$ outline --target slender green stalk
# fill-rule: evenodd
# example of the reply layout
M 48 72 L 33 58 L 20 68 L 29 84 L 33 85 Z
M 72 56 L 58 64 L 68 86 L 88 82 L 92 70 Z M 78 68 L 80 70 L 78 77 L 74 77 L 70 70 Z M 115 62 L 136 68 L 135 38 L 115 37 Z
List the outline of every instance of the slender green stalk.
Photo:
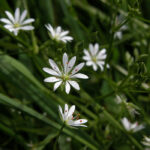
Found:
M 32 29 L 31 34 L 32 41 L 33 47 L 33 53 L 36 54 L 39 52 L 39 46 L 38 48 L 36 37 L 34 32 Z M 27 2 L 26 0 L 23 0 L 24 7 L 25 7 L 27 11 L 28 9 L 28 17 L 30 17 L 29 11 L 28 7 Z
M 58 132 L 58 136 L 57 134 L 56 140 L 54 146 L 54 150 L 57 150 L 57 146 L 58 140 L 62 132 L 64 127 L 65 127 L 65 122 L 63 122 L 63 123 L 59 131 Z

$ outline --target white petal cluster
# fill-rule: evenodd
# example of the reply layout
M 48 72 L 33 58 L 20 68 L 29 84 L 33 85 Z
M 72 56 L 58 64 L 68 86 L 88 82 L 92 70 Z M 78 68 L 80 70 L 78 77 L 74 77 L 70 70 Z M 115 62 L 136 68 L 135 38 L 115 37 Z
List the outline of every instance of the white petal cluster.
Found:
M 55 28 L 57 29 L 55 29 L 49 24 L 47 24 L 46 27 L 48 30 L 50 34 L 51 38 L 57 41 L 61 41 L 65 43 L 72 41 L 74 39 L 70 36 L 68 36 L 66 35 L 70 32 L 68 31 L 63 31 L 61 27 L 59 26 Z
M 99 66 L 102 71 L 104 70 L 105 60 L 107 56 L 106 51 L 106 49 L 99 50 L 99 45 L 97 42 L 95 45 L 91 44 L 89 44 L 89 50 L 84 49 L 84 52 L 85 56 L 83 56 L 83 58 L 86 62 L 87 67 L 88 66 L 92 66 L 94 71 L 98 71 L 97 70 Z M 106 66 L 109 67 L 109 65 Z
M 136 132 L 144 128 L 144 125 L 138 125 L 138 122 L 132 123 L 125 117 L 121 120 L 121 121 L 125 129 L 130 132 Z
M 82 125 L 88 121 L 85 119 L 78 119 L 78 118 L 73 116 L 73 114 L 75 110 L 75 105 L 71 106 L 69 110 L 69 108 L 67 104 L 65 104 L 64 110 L 64 114 L 62 109 L 60 105 L 59 107 L 59 111 L 61 115 L 61 117 L 63 121 L 64 122 L 68 125 L 71 126 L 73 126 L 78 127 L 76 126 L 88 127 L 86 125 Z
M 144 138 L 142 142 L 143 145 L 150 147 L 150 137 L 144 136 Z
M 32 30 L 35 28 L 32 26 L 27 24 L 34 22 L 34 19 L 32 18 L 26 19 L 25 21 L 25 19 L 27 15 L 27 10 L 24 10 L 22 14 L 20 14 L 20 10 L 18 7 L 15 11 L 14 16 L 8 11 L 5 11 L 6 14 L 8 18 L 9 19 L 5 18 L 1 18 L 0 21 L 1 21 L 7 25 L 4 25 L 5 28 L 9 30 L 9 31 L 14 33 L 15 37 L 16 35 L 17 37 L 19 30 Z
M 127 27 L 128 26 L 124 25 L 116 32 L 115 31 L 114 38 L 116 38 L 120 40 L 122 39 L 123 35 L 123 31 L 127 29 Z
M 64 69 L 60 70 L 55 62 L 51 59 L 49 59 L 49 62 L 52 69 L 44 67 L 43 70 L 49 74 L 54 76 L 53 77 L 49 77 L 44 80 L 46 82 L 55 82 L 54 87 L 54 91 L 62 84 L 66 85 L 65 86 L 66 93 L 69 94 L 71 87 L 71 86 L 77 90 L 80 90 L 79 84 L 75 81 L 73 80 L 76 78 L 84 79 L 88 79 L 88 76 L 84 74 L 80 73 L 77 73 L 83 68 L 84 64 L 85 63 L 81 63 L 74 67 L 75 62 L 76 60 L 76 56 L 72 57 L 69 62 L 68 57 L 68 56 L 65 52 L 63 55 L 63 68 Z

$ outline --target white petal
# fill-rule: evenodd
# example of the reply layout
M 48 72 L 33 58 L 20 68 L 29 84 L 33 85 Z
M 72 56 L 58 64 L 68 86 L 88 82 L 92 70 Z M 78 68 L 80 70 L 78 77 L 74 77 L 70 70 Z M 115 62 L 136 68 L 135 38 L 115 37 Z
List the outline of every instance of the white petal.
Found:
M 62 37 L 68 34 L 70 32 L 68 31 L 63 31 L 62 33 L 61 31 L 60 37 Z
M 92 60 L 91 59 L 91 58 L 87 56 L 83 56 L 83 60 L 88 61 Z
M 15 21 L 13 16 L 9 11 L 5 11 L 6 14 L 10 20 L 14 23 L 14 21 Z
M 130 124 L 130 128 L 131 130 L 137 127 L 138 125 L 138 123 L 136 122 L 132 124 Z
M 76 56 L 72 57 L 67 66 L 67 72 L 66 70 L 67 73 L 71 70 L 74 65 L 76 60 Z
M 56 29 L 56 33 L 58 36 L 61 32 L 61 27 L 59 25 Z
M 69 83 L 66 81 L 65 90 L 66 88 L 66 93 L 69 94 L 71 88 Z
M 79 84 L 75 81 L 68 81 L 72 87 L 73 87 L 78 90 L 80 90 Z
M 68 105 L 66 103 L 65 106 L 64 113 L 67 112 L 68 112 Z
M 88 79 L 88 76 L 84 74 L 81 73 L 77 73 L 77 74 L 71 76 L 70 78 L 75 78 Z
M 138 125 L 134 130 L 134 132 L 136 132 L 143 129 L 144 127 L 145 129 L 144 125 Z
M 21 24 L 23 25 L 31 23 L 35 21 L 35 19 L 31 18 L 26 20 Z
M 19 23 L 18 22 L 20 17 L 20 9 L 18 7 L 15 11 L 15 16 L 14 14 L 15 18 L 15 22 Z
M 102 61 L 98 61 L 97 63 L 102 71 L 104 70 L 104 66 L 103 68 L 104 65 L 104 62 Z
M 84 54 L 89 57 L 91 57 L 89 53 L 85 48 L 84 50 Z
M 44 78 L 44 82 L 56 82 L 61 80 L 55 77 L 49 77 L 45 79 Z
M 76 127 L 77 126 L 86 127 L 88 126 L 80 124 L 76 125 L 74 124 L 71 126 L 75 126 Z
M 97 66 L 94 62 L 93 64 L 93 70 L 96 71 L 97 71 Z
M 76 73 L 82 69 L 85 63 L 80 63 L 79 65 L 75 66 L 75 67 L 71 73 L 72 75 Z
M 15 30 L 14 29 L 12 25 L 5 25 L 3 26 L 11 32 Z
M 60 82 L 56 82 L 54 85 L 54 91 L 61 85 L 62 81 L 58 81 Z
M 6 23 L 6 24 L 10 24 L 11 25 L 12 24 L 11 21 L 5 18 L 1 18 L 3 19 L 0 19 L 0 21 Z
M 106 54 L 106 49 L 105 48 L 103 49 L 98 53 L 97 58 L 101 58 L 102 56 Z
M 84 119 L 80 119 L 75 121 L 74 120 L 74 125 L 78 125 L 86 123 L 88 120 Z
M 68 120 L 67 123 L 68 125 L 73 126 L 74 126 L 74 121 L 72 120 Z
M 103 61 L 97 61 L 98 64 L 103 65 L 106 63 Z
M 110 66 L 108 63 L 106 66 L 109 70 Z
M 68 118 L 67 119 L 68 115 L 68 106 L 69 105 L 65 104 L 64 111 L 64 120 L 67 120 Z
M 53 38 L 55 36 L 55 32 L 53 28 L 50 24 L 44 26 L 50 31 L 50 32 Z
M 145 136 L 144 137 L 145 141 L 150 142 L 150 138 Z
M 96 57 L 97 59 L 102 60 L 106 59 L 107 55 L 105 54 L 101 55 L 99 55 Z
M 59 111 L 61 115 L 63 120 L 64 120 L 64 117 L 61 106 L 59 104 Z
M 34 28 L 35 27 L 28 25 L 30 26 L 24 26 L 20 28 L 23 30 L 33 30 Z
M 90 66 L 94 64 L 94 62 L 92 61 L 87 61 L 86 64 L 88 66 Z
M 66 53 L 64 53 L 63 56 L 63 61 L 64 71 L 66 74 L 68 63 L 68 57 Z
M 61 75 L 61 73 L 58 67 L 55 62 L 51 59 L 49 59 L 49 62 L 53 70 L 54 70 Z
M 22 14 L 21 15 L 20 19 L 20 23 L 24 20 L 27 14 L 27 10 L 24 10 Z
M 65 36 L 60 39 L 63 41 L 70 41 L 74 39 L 70 36 Z
M 94 46 L 91 44 L 89 44 L 89 49 L 92 56 L 94 55 Z
M 130 129 L 130 123 L 127 118 L 123 118 L 121 121 L 126 130 L 129 131 Z
M 70 109 L 69 110 L 68 115 L 68 119 L 71 115 L 71 118 L 75 110 L 75 105 L 72 105 Z
M 43 68 L 43 70 L 49 74 L 56 76 L 60 76 L 60 74 L 59 74 L 55 71 L 49 68 Z
M 17 36 L 19 31 L 17 30 L 15 30 L 13 31 L 15 36 Z
M 96 55 L 99 49 L 99 44 L 97 42 L 94 47 L 94 55 Z
M 122 39 L 122 31 L 119 31 L 114 34 L 114 38 Z

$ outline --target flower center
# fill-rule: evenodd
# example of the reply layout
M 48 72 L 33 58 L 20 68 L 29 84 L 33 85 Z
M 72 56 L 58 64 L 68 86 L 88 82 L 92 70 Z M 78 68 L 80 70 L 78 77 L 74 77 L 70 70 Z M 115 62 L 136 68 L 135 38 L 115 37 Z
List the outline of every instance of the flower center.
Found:
M 93 56 L 92 59 L 92 61 L 96 63 L 97 61 L 97 60 L 96 56 Z
M 63 76 L 61 77 L 63 81 L 66 81 L 70 79 L 69 76 L 70 75 L 63 74 L 65 75 L 61 75 Z
M 16 23 L 14 24 L 14 28 L 16 28 L 20 27 L 20 24 Z

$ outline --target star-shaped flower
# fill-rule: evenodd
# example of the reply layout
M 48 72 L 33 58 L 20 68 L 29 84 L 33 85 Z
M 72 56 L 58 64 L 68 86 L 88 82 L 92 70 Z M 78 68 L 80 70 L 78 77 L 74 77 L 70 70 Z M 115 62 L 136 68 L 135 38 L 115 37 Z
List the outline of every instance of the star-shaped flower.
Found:
M 121 121 L 125 129 L 130 132 L 136 132 L 144 128 L 144 125 L 139 125 L 138 122 L 132 123 L 125 117 L 121 120 Z
M 63 66 L 61 72 L 60 70 L 55 62 L 51 59 L 49 59 L 50 67 L 51 65 L 52 69 L 48 68 L 45 68 L 44 66 L 43 70 L 49 74 L 54 76 L 53 77 L 49 77 L 44 80 L 46 82 L 55 82 L 54 87 L 54 91 L 62 84 L 64 84 L 65 85 L 66 93 L 69 94 L 71 87 L 71 86 L 77 90 L 80 90 L 79 84 L 75 81 L 73 80 L 76 78 L 84 79 L 88 79 L 88 76 L 84 74 L 80 73 L 77 73 L 83 68 L 84 64 L 85 63 L 81 63 L 73 68 L 74 65 L 76 60 L 76 56 L 72 57 L 69 62 L 68 57 L 68 56 L 65 52 L 63 55 Z
M 27 10 L 24 10 L 22 14 L 20 14 L 20 10 L 18 7 L 15 11 L 14 17 L 9 11 L 5 11 L 5 12 L 8 17 L 8 19 L 4 18 L 1 18 L 0 21 L 2 21 L 2 22 L 7 24 L 3 26 L 5 27 L 5 28 L 9 30 L 9 31 L 14 33 L 15 37 L 16 35 L 17 37 L 19 30 L 33 30 L 34 28 L 34 27 L 30 25 L 26 25 L 35 21 L 34 20 L 33 18 L 26 19 L 25 21 L 25 19 L 27 15 Z
M 78 119 L 79 115 L 75 116 L 77 117 L 73 116 L 73 114 L 75 110 L 75 105 L 71 106 L 69 110 L 67 103 L 66 105 L 65 103 L 64 114 L 62 109 L 60 105 L 59 107 L 59 111 L 61 115 L 61 119 L 64 120 L 62 121 L 66 123 L 64 124 L 68 124 L 67 125 L 76 127 L 77 126 L 88 127 L 86 125 L 82 125 L 88 121 L 89 120 L 83 119 Z
M 61 41 L 65 43 L 72 41 L 74 39 L 70 36 L 68 36 L 66 35 L 70 32 L 68 31 L 63 31 L 61 27 L 59 26 L 54 29 L 50 24 L 47 24 L 46 27 L 48 30 L 50 34 L 50 37 L 55 40 L 57 41 Z
M 93 70 L 96 71 L 97 71 L 98 67 L 99 66 L 102 71 L 104 70 L 105 60 L 107 56 L 106 51 L 106 49 L 99 50 L 99 45 L 97 42 L 95 45 L 91 44 L 89 44 L 89 50 L 84 49 L 84 52 L 85 56 L 83 56 L 83 58 L 86 62 L 86 65 L 89 66 L 93 66 Z M 109 68 L 109 65 L 106 66 Z

